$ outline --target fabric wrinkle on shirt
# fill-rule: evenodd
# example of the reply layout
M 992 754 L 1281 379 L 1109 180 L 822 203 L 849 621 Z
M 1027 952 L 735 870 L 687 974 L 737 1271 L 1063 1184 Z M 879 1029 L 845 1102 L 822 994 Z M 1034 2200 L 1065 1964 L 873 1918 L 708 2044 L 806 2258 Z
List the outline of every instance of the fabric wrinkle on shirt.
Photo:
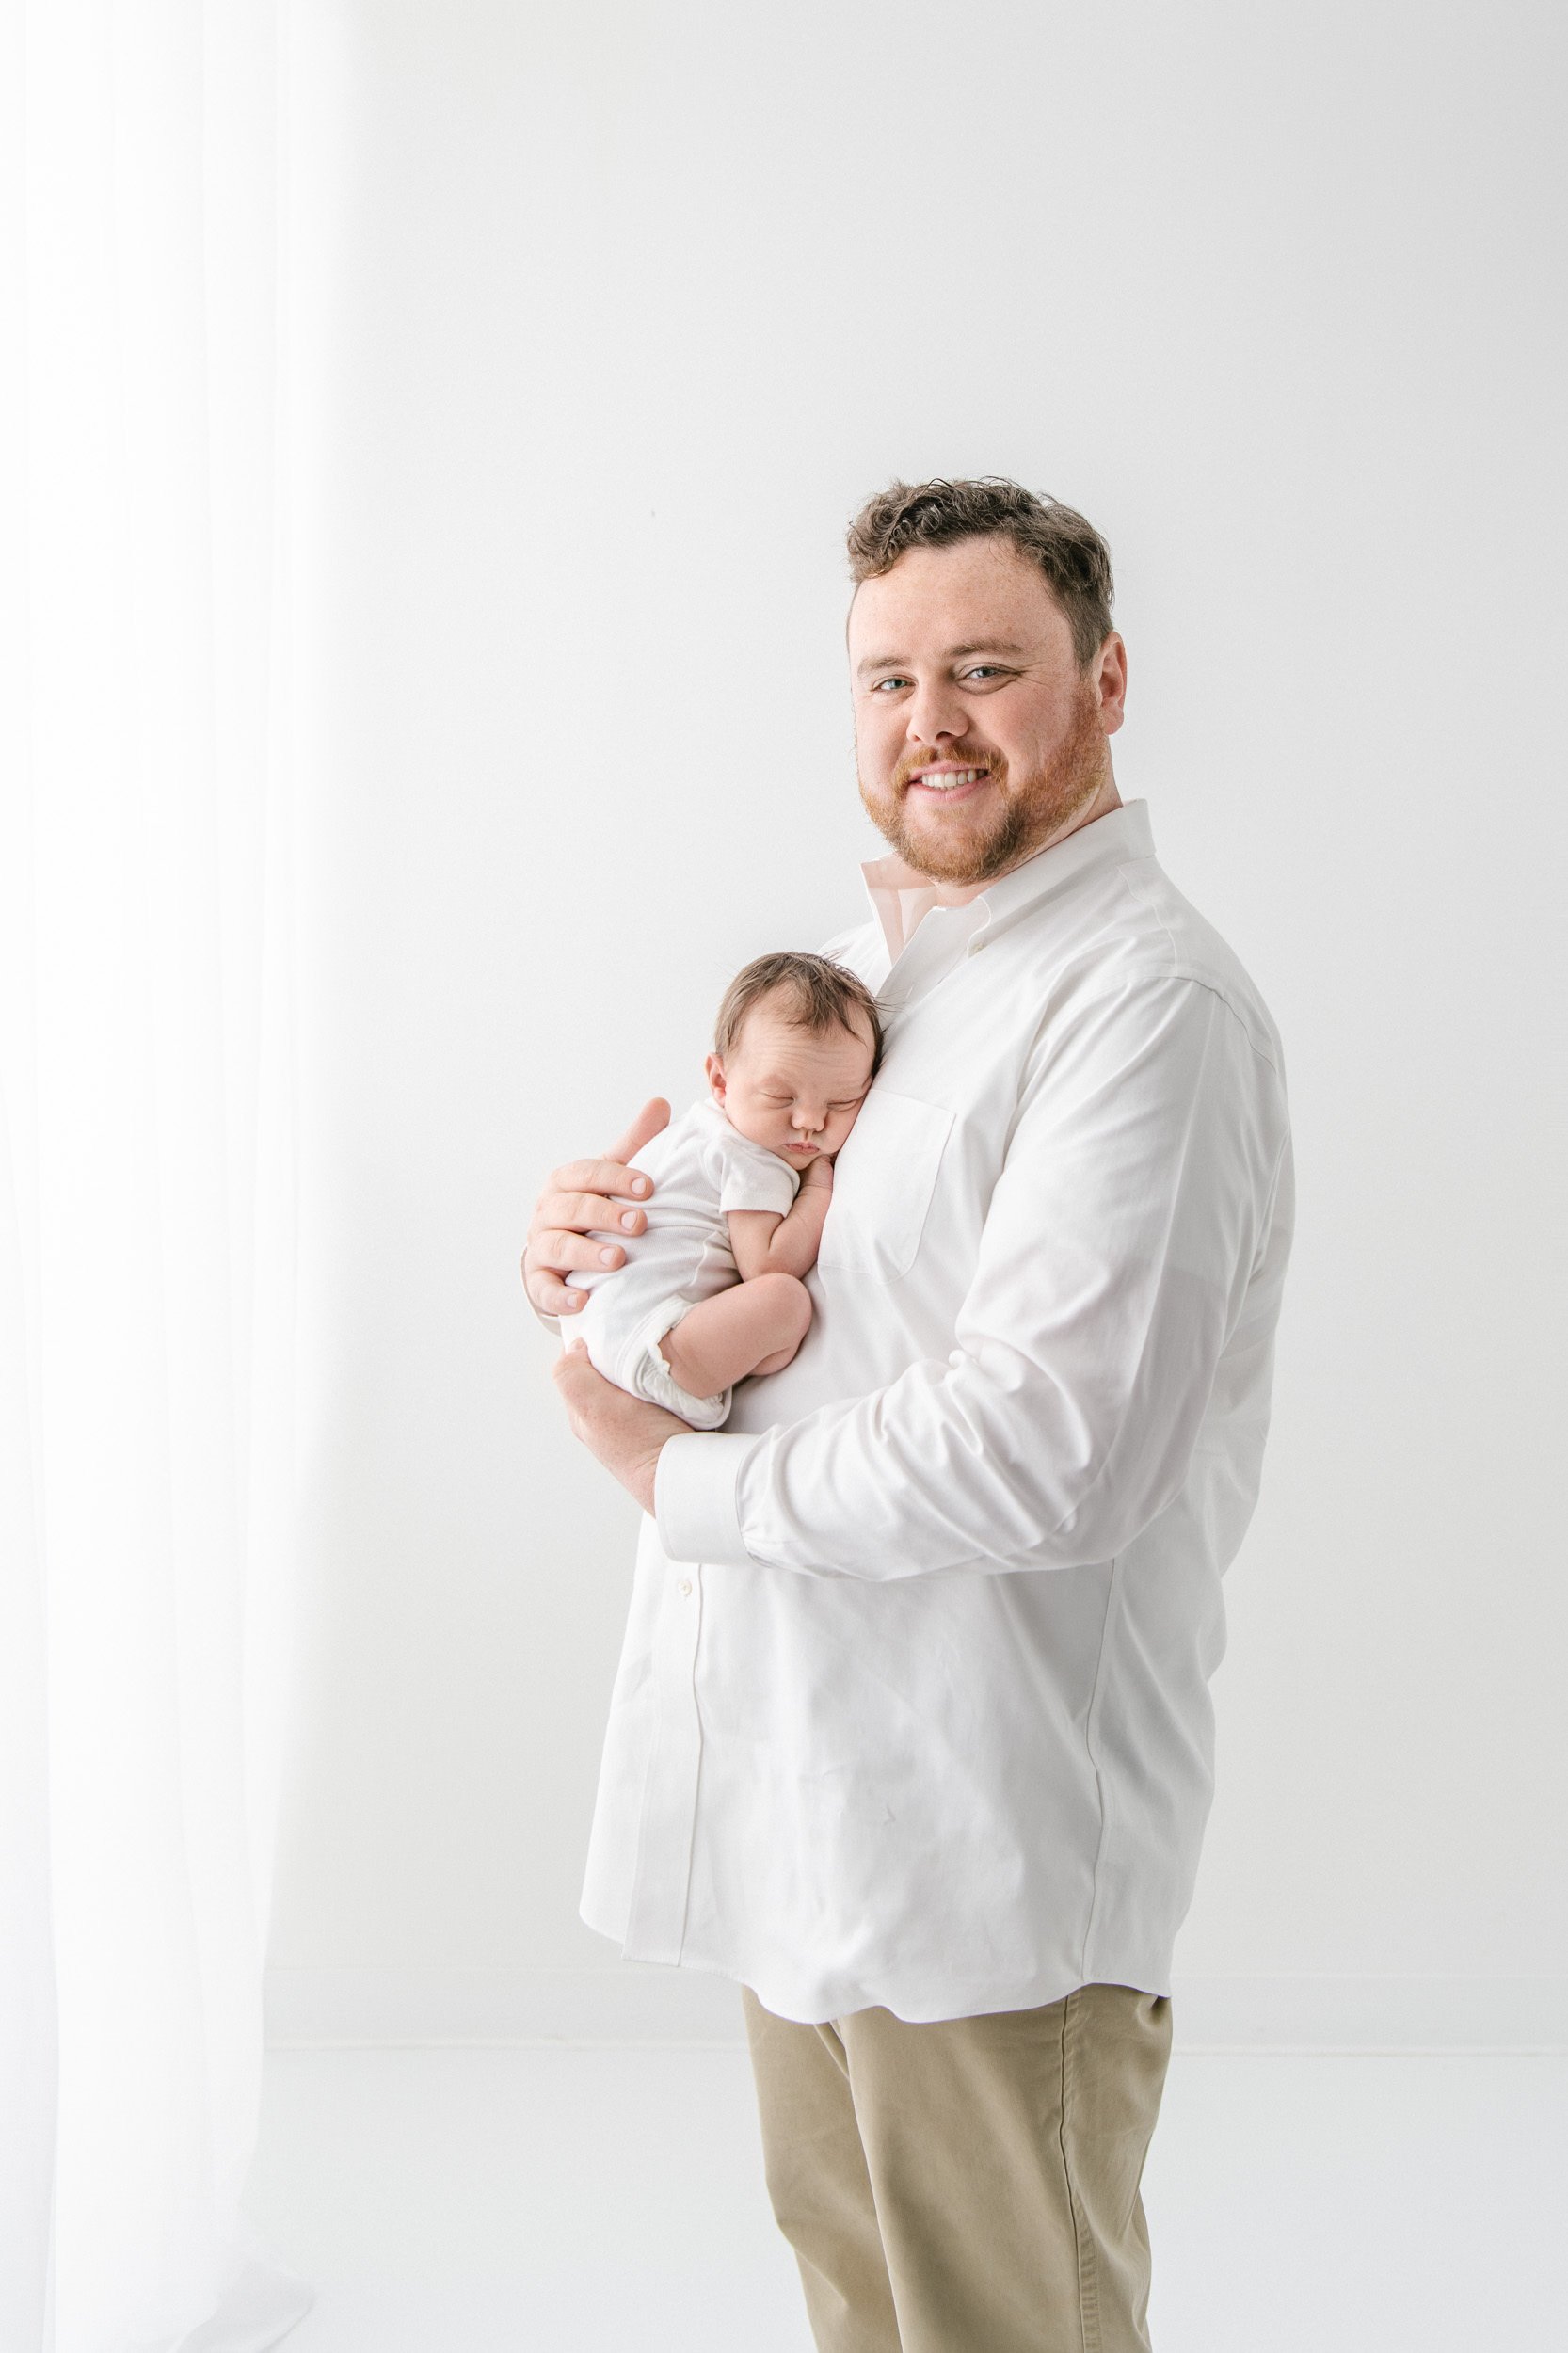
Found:
M 1234 955 L 1158 866 L 1144 804 L 1134 801 L 1082 828 L 955 908 L 892 858 L 867 867 L 873 919 L 827 946 L 875 990 L 888 1028 L 886 1061 L 837 1161 L 806 1341 L 783 1372 L 738 1385 L 726 1430 L 670 1440 L 642 1529 L 590 1838 L 581 1915 L 633 1959 L 713 1971 L 747 1984 L 776 2016 L 816 2022 L 878 2004 L 911 2021 L 1040 2006 L 1094 1980 L 1164 1993 L 1211 1796 L 1212 1718 L 1208 1684 L 1224 1648 L 1221 1581 L 1253 1513 L 1268 1421 L 1272 1342 L 1293 1221 L 1289 1133 L 1279 1041 L 1265 1005 Z

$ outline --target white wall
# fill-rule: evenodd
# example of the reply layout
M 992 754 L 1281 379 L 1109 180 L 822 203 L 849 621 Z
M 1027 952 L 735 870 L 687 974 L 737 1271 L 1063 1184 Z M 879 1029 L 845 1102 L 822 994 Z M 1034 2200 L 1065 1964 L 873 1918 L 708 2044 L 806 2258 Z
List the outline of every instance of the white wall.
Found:
M 309 817 L 306 1267 L 312 1341 L 311 1569 L 295 1778 L 274 1929 L 281 2026 L 371 2031 L 527 2009 L 527 1986 L 631 1977 L 575 1912 L 635 1513 L 567 1440 L 514 1271 L 532 1193 L 553 1159 L 605 1143 L 648 1093 L 694 1090 L 716 995 L 745 955 L 819 939 L 856 913 L 856 861 L 878 848 L 855 802 L 841 651 L 843 522 L 890 475 L 1001 472 L 1080 504 L 1113 545 L 1133 694 L 1116 755 L 1124 796 L 1147 795 L 1165 864 L 1254 968 L 1286 1033 L 1298 1129 L 1302 1215 L 1262 1507 L 1231 1582 L 1232 1652 L 1218 1680 L 1221 1789 L 1179 1966 L 1191 1979 L 1477 1979 L 1493 2020 L 1567 1967 L 1560 1520 L 1562 710 L 1548 675 L 1563 626 L 1560 214 L 1547 138 L 1561 37 L 1546 7 L 1040 5 L 517 6 L 514 0 L 368 0 L 340 9 L 344 216 L 323 226 L 333 255 Z

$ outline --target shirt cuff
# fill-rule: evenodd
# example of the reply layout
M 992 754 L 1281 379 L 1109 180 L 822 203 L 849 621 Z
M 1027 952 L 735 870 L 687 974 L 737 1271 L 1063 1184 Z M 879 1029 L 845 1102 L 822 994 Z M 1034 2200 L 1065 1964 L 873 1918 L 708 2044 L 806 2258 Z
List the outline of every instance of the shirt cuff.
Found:
M 743 1538 L 737 1505 L 739 1477 L 744 1465 L 760 1442 L 760 1435 L 741 1433 L 694 1433 L 669 1439 L 661 1449 L 655 1475 L 654 1512 L 661 1547 L 669 1561 L 740 1566 L 754 1565 Z

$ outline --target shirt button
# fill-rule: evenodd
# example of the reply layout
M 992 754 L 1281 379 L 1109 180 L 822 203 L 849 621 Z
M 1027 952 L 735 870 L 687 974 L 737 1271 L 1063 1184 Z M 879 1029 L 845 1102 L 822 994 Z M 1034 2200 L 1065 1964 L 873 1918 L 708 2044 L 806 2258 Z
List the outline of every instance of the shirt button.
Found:
M 689 1596 L 693 1590 L 692 1580 L 688 1578 L 681 1578 L 679 1585 L 679 1592 L 683 1596 Z

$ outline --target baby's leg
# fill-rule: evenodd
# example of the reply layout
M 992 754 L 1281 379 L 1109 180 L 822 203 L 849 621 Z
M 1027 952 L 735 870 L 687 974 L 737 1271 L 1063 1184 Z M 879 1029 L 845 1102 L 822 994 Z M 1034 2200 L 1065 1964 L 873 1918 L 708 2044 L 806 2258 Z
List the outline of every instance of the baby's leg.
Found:
M 712 1397 L 751 1373 L 777 1371 L 792 1358 L 811 1321 L 811 1298 L 803 1282 L 786 1273 L 765 1273 L 736 1284 L 693 1308 L 661 1340 L 660 1349 L 678 1385 L 695 1398 Z

